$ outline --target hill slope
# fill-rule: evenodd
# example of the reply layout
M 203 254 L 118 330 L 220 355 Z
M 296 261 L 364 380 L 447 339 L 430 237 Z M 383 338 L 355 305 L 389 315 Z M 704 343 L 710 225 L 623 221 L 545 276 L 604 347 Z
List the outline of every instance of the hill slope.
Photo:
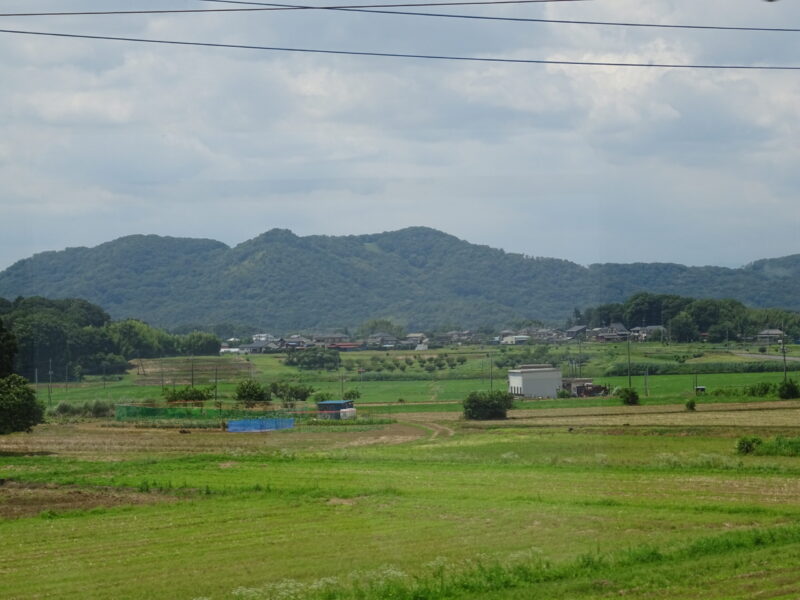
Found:
M 79 297 L 101 305 L 115 318 L 136 317 L 158 326 L 230 323 L 251 325 L 275 331 L 354 325 L 373 317 L 390 317 L 412 328 L 449 324 L 456 326 L 502 325 L 523 317 L 561 322 L 574 308 L 622 300 L 639 290 L 699 297 L 730 297 L 754 306 L 800 309 L 800 255 L 758 261 L 744 268 L 690 267 L 673 264 L 597 264 L 586 267 L 554 258 L 531 258 L 469 243 L 430 228 L 414 227 L 393 232 L 355 236 L 298 236 L 287 230 L 274 229 L 232 248 L 216 241 L 139 235 L 129 236 L 91 248 L 72 248 L 58 252 L 45 252 L 20 261 L 0 273 L 0 297 L 41 295 L 52 298 Z

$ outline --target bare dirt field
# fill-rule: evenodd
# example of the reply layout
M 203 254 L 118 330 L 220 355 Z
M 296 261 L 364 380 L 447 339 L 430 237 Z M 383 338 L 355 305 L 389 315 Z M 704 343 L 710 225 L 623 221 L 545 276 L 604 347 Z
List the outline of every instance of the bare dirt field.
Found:
M 9 480 L 0 480 L 0 518 L 17 518 L 38 515 L 47 512 L 60 512 L 78 510 L 87 510 L 96 508 L 175 501 L 174 497 L 151 493 L 143 493 L 118 488 L 104 487 L 91 488 L 74 486 L 61 486 L 53 484 L 26 483 Z
M 228 433 L 217 430 L 192 430 L 187 434 L 175 429 L 167 429 L 106 426 L 100 423 L 52 424 L 37 427 L 35 434 L 16 434 L 0 437 L 0 456 L 52 455 L 111 461 L 140 454 L 184 455 L 188 453 L 227 454 L 262 452 L 266 449 L 285 449 L 324 450 L 337 447 L 403 443 L 428 436 L 429 431 L 413 425 L 400 423 L 362 430 L 352 430 L 332 428 L 326 431 L 282 431 L 251 433 Z

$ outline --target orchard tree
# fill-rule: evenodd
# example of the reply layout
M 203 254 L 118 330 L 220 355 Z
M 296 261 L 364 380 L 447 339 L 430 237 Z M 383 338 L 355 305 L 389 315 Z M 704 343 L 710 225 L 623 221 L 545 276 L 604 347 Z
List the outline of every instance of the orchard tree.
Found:
M 356 400 L 360 398 L 362 393 L 357 389 L 350 389 L 345 391 L 343 395 L 343 400 Z
M 244 379 L 238 383 L 234 393 L 234 399 L 238 402 L 242 403 L 246 408 L 251 408 L 259 404 L 266 404 L 270 402 L 271 398 L 270 391 L 260 383 L 252 379 Z
M 36 425 L 43 422 L 44 416 L 44 406 L 37 400 L 35 391 L 28 385 L 28 381 L 19 375 L 12 374 L 0 379 L 0 434 L 5 434 L 22 431 L 30 431 Z

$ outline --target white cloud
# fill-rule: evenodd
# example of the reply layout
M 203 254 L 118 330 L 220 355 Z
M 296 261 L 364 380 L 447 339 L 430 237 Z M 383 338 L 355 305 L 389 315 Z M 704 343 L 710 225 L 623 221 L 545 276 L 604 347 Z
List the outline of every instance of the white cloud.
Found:
M 232 245 L 272 227 L 289 227 L 302 234 L 366 233 L 419 224 L 433 226 L 474 241 L 529 254 L 571 258 L 580 262 L 654 260 L 735 265 L 766 256 L 798 252 L 798 137 L 800 81 L 795 73 L 466 63 L 147 45 L 0 34 L 0 150 L 1 268 L 35 251 L 98 243 L 128 233 L 150 233 L 217 238 Z M 540 59 L 671 63 L 800 64 L 800 39 L 794 34 L 713 32 L 476 21 L 318 11 L 7 20 L 10 28 L 275 46 Z M 797 3 L 765 3 L 752 0 L 673 0 L 657 3 L 618 1 L 460 9 L 463 13 L 612 21 L 782 26 L 800 19 Z M 63 9 L 63 2 L 40 0 L 36 9 Z M 7 11 L 31 9 L 29 2 L 8 2 Z M 97 9 L 96 2 L 71 3 L 71 7 Z M 103 6 L 130 8 L 120 0 Z

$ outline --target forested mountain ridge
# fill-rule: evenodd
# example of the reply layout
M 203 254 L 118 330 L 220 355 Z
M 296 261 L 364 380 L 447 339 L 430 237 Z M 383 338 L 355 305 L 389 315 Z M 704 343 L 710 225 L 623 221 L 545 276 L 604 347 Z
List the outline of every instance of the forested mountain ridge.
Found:
M 145 235 L 129 236 L 94 247 L 42 253 L 16 263 L 0 274 L 0 296 L 7 298 L 38 295 L 53 298 L 80 297 L 102 306 L 115 319 L 134 317 L 164 327 L 229 323 L 257 327 L 276 332 L 327 327 L 354 326 L 369 318 L 388 317 L 413 329 L 447 325 L 469 328 L 505 325 L 524 318 L 562 323 L 574 308 L 621 301 L 639 290 L 697 297 L 734 298 L 752 306 L 800 309 L 800 255 L 757 261 L 743 268 L 695 267 L 664 263 L 596 264 L 586 267 L 555 258 L 534 258 L 474 244 L 426 227 L 414 227 L 392 232 L 352 236 L 298 236 L 287 230 L 276 228 L 231 248 L 218 241 Z

